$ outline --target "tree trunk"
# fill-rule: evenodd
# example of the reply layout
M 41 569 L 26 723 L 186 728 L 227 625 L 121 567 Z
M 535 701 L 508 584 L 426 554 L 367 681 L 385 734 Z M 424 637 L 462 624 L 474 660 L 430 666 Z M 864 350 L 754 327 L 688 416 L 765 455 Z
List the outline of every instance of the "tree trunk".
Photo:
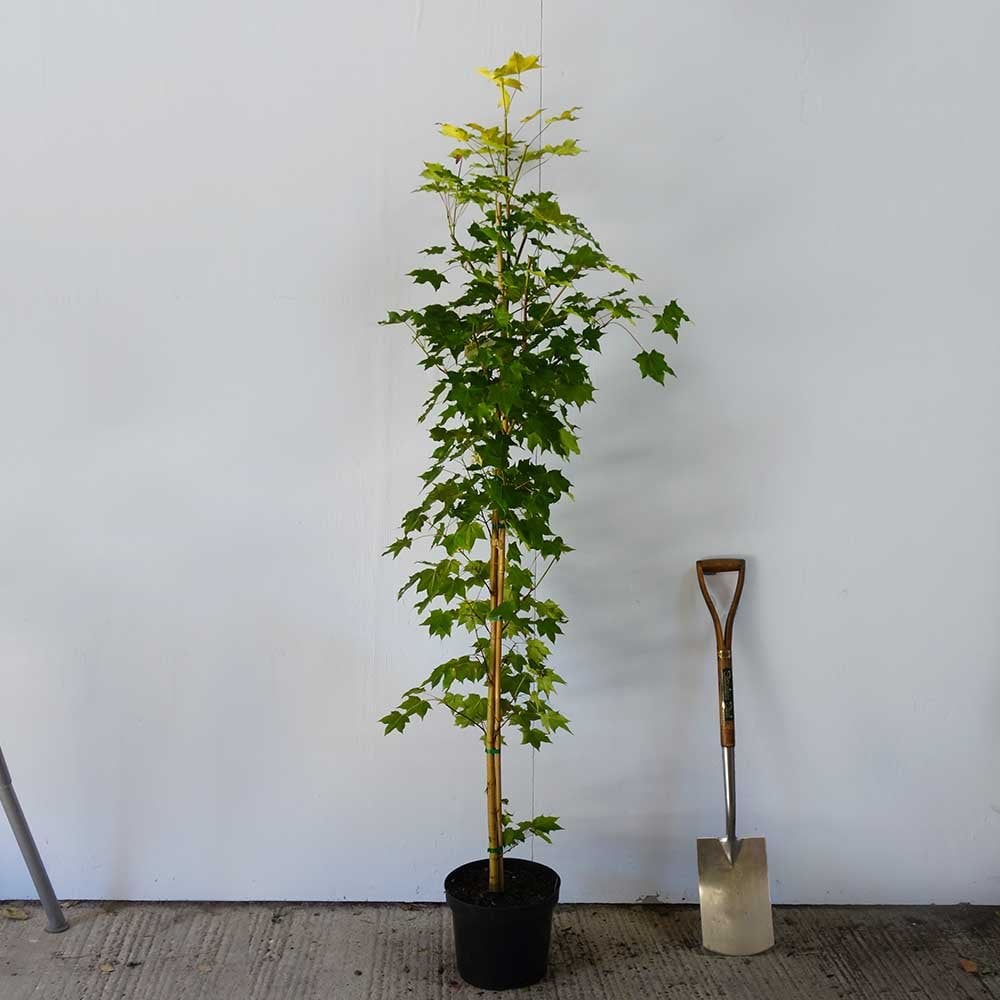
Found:
M 503 868 L 503 802 L 501 772 L 501 729 L 502 717 L 500 701 L 502 689 L 502 621 L 492 621 L 490 625 L 490 666 L 488 677 L 486 740 L 487 790 L 487 813 L 489 848 L 489 891 L 502 892 L 504 887 Z M 505 528 L 500 522 L 498 513 L 494 512 L 492 522 L 490 564 L 490 604 L 493 611 L 502 603 L 505 577 L 506 545 Z

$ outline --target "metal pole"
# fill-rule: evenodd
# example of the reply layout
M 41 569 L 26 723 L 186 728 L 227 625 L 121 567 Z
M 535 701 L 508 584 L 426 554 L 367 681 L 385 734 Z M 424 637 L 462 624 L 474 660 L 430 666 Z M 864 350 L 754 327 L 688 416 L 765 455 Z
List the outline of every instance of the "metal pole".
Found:
M 11 775 L 0 748 L 0 799 L 38 894 L 48 922 L 47 932 L 58 933 L 66 930 L 69 925 L 59 904 L 13 787 Z
M 738 842 L 736 836 L 736 800 L 734 747 L 723 747 L 723 761 L 725 792 L 726 820 L 726 835 L 722 842 L 724 850 L 730 863 L 734 863 L 738 849 Z

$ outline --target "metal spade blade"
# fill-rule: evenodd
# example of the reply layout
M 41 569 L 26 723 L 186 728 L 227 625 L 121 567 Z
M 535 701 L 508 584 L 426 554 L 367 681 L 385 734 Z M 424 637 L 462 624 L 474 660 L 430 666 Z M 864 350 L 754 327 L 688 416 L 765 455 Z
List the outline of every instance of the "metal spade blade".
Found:
M 774 945 L 773 925 L 767 868 L 766 845 L 764 837 L 752 837 L 736 841 L 735 860 L 731 863 L 721 840 L 716 838 L 698 838 L 697 845 L 699 892 L 703 946 L 709 950 L 727 955 L 751 955 L 767 950 Z

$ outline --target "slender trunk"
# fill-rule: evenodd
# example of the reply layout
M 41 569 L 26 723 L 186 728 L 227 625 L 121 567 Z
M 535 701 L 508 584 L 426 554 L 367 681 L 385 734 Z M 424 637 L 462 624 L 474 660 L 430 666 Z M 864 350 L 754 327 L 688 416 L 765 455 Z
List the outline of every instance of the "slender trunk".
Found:
M 500 701 L 502 688 L 502 621 L 492 621 L 490 631 L 490 667 L 488 680 L 486 737 L 487 795 L 487 817 L 489 844 L 489 891 L 503 892 L 503 803 L 501 771 L 501 732 L 502 714 Z M 505 529 L 499 520 L 498 514 L 494 513 L 492 521 L 490 567 L 490 609 L 496 609 L 502 601 L 505 576 L 506 546 Z
M 490 627 L 490 666 L 488 679 L 486 735 L 487 783 L 487 816 L 489 847 L 489 892 L 502 892 L 504 888 L 503 849 L 503 804 L 501 758 L 501 736 L 502 716 L 501 701 L 503 674 L 502 621 L 493 620 Z M 491 519 L 490 584 L 490 606 L 494 611 L 503 601 L 506 566 L 506 532 L 498 511 L 494 511 Z M 508 301 L 504 283 L 504 265 L 502 249 L 498 244 L 496 256 L 497 284 L 502 304 L 506 309 Z M 510 191 L 506 195 L 505 214 L 498 196 L 495 203 L 495 219 L 498 231 L 510 212 Z M 504 143 L 508 142 L 508 109 L 504 105 Z M 504 162 L 504 176 L 509 176 L 509 152 L 505 147 Z M 506 434 L 509 429 L 503 415 L 499 414 L 501 431 Z

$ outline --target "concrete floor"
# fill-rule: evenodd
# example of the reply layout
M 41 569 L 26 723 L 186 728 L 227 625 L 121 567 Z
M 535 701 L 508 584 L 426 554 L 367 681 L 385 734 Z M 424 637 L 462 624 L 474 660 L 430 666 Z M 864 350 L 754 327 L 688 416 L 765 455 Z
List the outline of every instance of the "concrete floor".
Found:
M 182 1000 L 418 1000 L 489 995 L 459 982 L 454 969 L 449 914 L 434 904 L 80 904 L 66 907 L 73 926 L 63 935 L 47 935 L 39 907 L 27 904 L 28 920 L 0 919 L 0 1000 Z M 701 951 L 698 912 L 695 907 L 578 905 L 557 909 L 549 979 L 519 995 L 563 1000 L 657 998 L 809 998 L 1000 998 L 1000 925 L 1000 912 L 988 907 L 783 907 L 775 909 L 776 947 L 767 955 L 732 960 Z M 964 971 L 961 959 L 977 963 L 975 971 Z

